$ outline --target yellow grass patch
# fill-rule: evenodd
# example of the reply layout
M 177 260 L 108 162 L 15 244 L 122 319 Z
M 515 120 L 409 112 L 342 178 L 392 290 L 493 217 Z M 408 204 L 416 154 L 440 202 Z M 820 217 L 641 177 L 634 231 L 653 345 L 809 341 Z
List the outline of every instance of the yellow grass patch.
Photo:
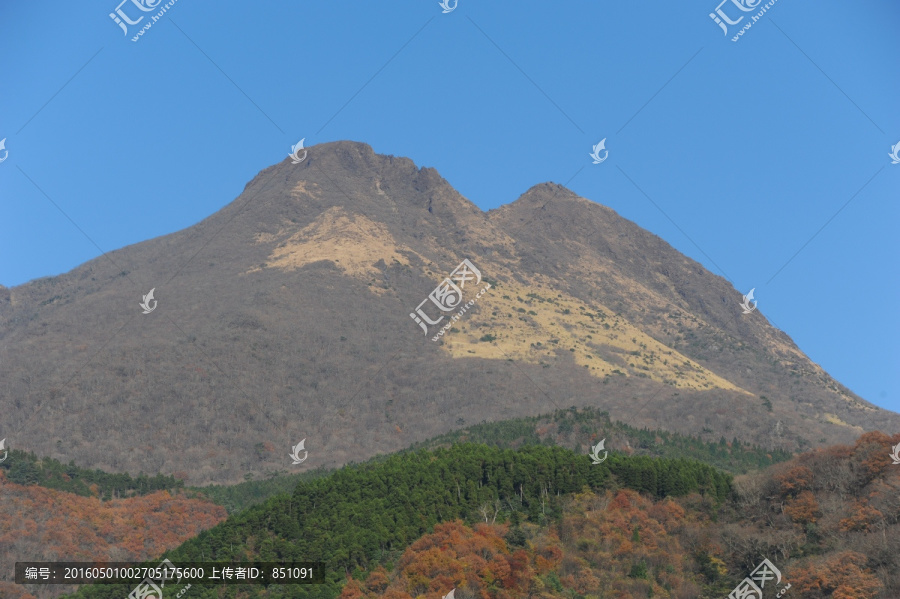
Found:
M 824 419 L 828 422 L 837 425 L 848 427 L 859 431 L 860 433 L 864 431 L 863 427 L 848 424 L 835 415 L 830 413 L 824 413 Z
M 443 348 L 455 357 L 478 357 L 492 359 L 514 359 L 551 367 L 560 360 L 559 351 L 568 351 L 577 365 L 585 367 L 590 374 L 602 378 L 608 376 L 641 376 L 680 388 L 701 390 L 724 389 L 751 394 L 685 356 L 647 335 L 611 310 L 599 304 L 587 304 L 573 297 L 542 287 L 539 294 L 529 292 L 529 288 L 505 284 L 493 288 L 476 302 L 477 312 L 466 314 L 443 338 Z M 479 341 L 485 334 L 497 337 L 492 341 Z
M 376 271 L 374 264 L 382 259 L 387 265 L 395 261 L 408 266 L 408 259 L 400 252 L 412 250 L 397 243 L 384 225 L 375 222 L 359 214 L 352 214 L 339 207 L 332 207 L 324 212 L 312 223 L 280 243 L 270 255 L 266 267 L 271 268 L 294 269 L 319 261 L 326 260 L 332 262 L 347 274 L 353 276 L 366 276 Z M 257 242 L 270 242 L 283 236 L 284 232 L 274 235 L 257 235 Z M 247 272 L 262 270 L 258 267 Z

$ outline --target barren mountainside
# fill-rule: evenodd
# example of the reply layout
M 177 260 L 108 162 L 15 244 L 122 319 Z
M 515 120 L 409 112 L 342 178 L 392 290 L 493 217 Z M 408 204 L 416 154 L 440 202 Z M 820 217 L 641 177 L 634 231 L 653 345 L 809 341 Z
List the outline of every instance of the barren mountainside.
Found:
M 379 155 L 362 143 L 336 142 L 312 147 L 303 164 L 285 161 L 262 171 L 231 204 L 191 228 L 108 253 L 63 275 L 0 290 L 0 434 L 10 446 L 83 466 L 115 471 L 185 473 L 191 484 L 239 481 L 243 476 L 337 465 L 392 451 L 466 424 L 532 415 L 567 406 L 594 406 L 631 425 L 657 427 L 716 440 L 723 436 L 794 451 L 824 444 L 849 443 L 867 429 L 900 430 L 899 416 L 871 405 L 836 382 L 758 311 L 741 315 L 741 294 L 727 282 L 610 209 L 554 184 L 538 184 L 512 203 L 484 214 L 431 168 L 417 168 L 410 159 Z M 466 258 L 492 287 L 436 342 L 438 325 L 424 332 L 409 315 Z M 303 465 L 292 465 L 288 452 L 303 438 L 309 454 Z M 137 305 L 152 287 L 159 305 L 147 315 Z

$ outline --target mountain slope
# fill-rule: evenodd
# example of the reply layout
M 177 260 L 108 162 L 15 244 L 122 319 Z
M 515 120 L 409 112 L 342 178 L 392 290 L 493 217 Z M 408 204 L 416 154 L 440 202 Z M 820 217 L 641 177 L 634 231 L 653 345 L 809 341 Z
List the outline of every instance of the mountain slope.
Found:
M 51 550 L 57 559 L 155 559 L 164 548 L 172 548 L 195 533 L 223 520 L 222 507 L 232 516 L 277 495 L 290 494 L 298 487 L 307 488 L 313 479 L 331 477 L 335 472 L 322 469 L 223 486 L 217 485 L 185 489 L 182 481 L 170 476 L 138 477 L 84 469 L 13 450 L 0 466 L 0 524 L 0 547 L 13 547 L 18 553 L 6 560 L 10 570 L 0 573 L 0 597 L 51 598 L 71 591 L 71 586 L 17 587 L 8 581 L 13 578 L 12 566 L 16 561 L 44 559 Z M 386 462 L 404 460 L 404 454 L 474 443 L 501 449 L 516 449 L 557 445 L 583 456 L 585 438 L 593 445 L 602 437 L 609 449 L 622 455 L 694 460 L 733 474 L 743 473 L 789 459 L 790 455 L 737 443 L 708 443 L 664 431 L 638 430 L 610 420 L 605 413 L 588 409 L 559 411 L 541 416 L 466 426 L 389 456 L 379 456 L 357 466 L 369 474 Z M 133 495 L 145 497 L 146 501 L 122 501 Z M 215 520 L 205 519 L 204 511 L 215 514 Z M 183 518 L 192 513 L 189 528 Z M 133 547 L 143 547 L 145 551 L 134 552 Z M 365 480 L 360 487 L 371 486 Z
M 510 509 L 515 520 L 546 524 L 559 517 L 569 494 L 586 489 L 620 486 L 645 492 L 657 498 L 701 493 L 710 506 L 726 501 L 732 477 L 695 461 L 680 459 L 669 460 L 611 454 L 600 466 L 593 466 L 590 459 L 561 448 L 532 446 L 515 451 L 465 443 L 450 448 L 394 455 L 380 463 L 344 467 L 329 476 L 299 484 L 293 494 L 277 496 L 202 533 L 166 556 L 175 564 L 192 561 L 278 561 L 303 560 L 321 562 L 326 570 L 326 583 L 301 589 L 294 585 L 278 588 L 272 595 L 288 597 L 333 597 L 339 592 L 346 574 L 358 568 L 375 567 L 401 552 L 441 521 L 481 519 L 483 512 L 507 514 Z M 111 586 L 85 586 L 76 595 L 80 597 L 119 597 L 124 589 Z M 258 586 L 227 590 L 223 596 L 265 596 Z M 194 585 L 191 591 L 199 597 L 215 596 L 221 590 Z
M 0 565 L 0 597 L 53 597 L 75 588 L 70 585 L 50 585 L 39 587 L 23 587 L 13 583 L 15 562 L 38 561 L 142 561 L 174 548 L 226 519 L 225 509 L 204 499 L 161 491 L 154 492 L 138 497 L 102 501 L 97 497 L 83 497 L 34 485 L 20 485 L 7 481 L 4 471 L 0 469 Z
M 186 472 L 190 484 L 239 481 L 244 475 L 341 464 L 396 450 L 468 423 L 534 415 L 569 406 L 594 406 L 629 424 L 745 441 L 792 451 L 825 442 L 846 442 L 877 426 L 897 430 L 900 418 L 857 397 L 834 381 L 759 313 L 739 314 L 740 294 L 720 278 L 614 212 L 550 183 L 536 186 L 510 205 L 484 214 L 430 168 L 417 168 L 409 159 L 378 155 L 364 143 L 336 142 L 313 147 L 300 166 L 286 161 L 262 171 L 235 201 L 191 228 L 108 253 L 65 274 L 0 291 L 0 427 L 10 446 L 108 471 Z M 439 326 L 424 333 L 409 316 L 431 291 L 467 257 L 493 286 L 439 341 L 431 341 Z M 287 453 L 304 438 L 309 460 L 293 467 Z M 143 315 L 138 302 L 153 287 L 158 306 Z
M 190 592 L 197 597 L 301 597 L 357 599 L 364 597 L 440 597 L 456 586 L 460 598 L 587 597 L 613 592 L 625 597 L 713 598 L 725 596 L 765 559 L 780 571 L 773 585 L 803 599 L 892 599 L 900 588 L 900 473 L 888 455 L 900 439 L 875 432 L 863 435 L 851 446 L 835 446 L 808 452 L 780 465 L 734 478 L 691 460 L 667 460 L 611 454 L 601 465 L 563 448 L 530 446 L 516 451 L 469 444 L 392 456 L 379 462 L 348 466 L 328 476 L 299 484 L 291 496 L 281 495 L 229 519 L 165 555 L 175 564 L 204 560 L 275 561 L 322 560 L 327 573 L 325 584 L 304 587 L 193 585 Z M 85 586 L 74 597 L 121 598 L 128 589 L 105 586 Z

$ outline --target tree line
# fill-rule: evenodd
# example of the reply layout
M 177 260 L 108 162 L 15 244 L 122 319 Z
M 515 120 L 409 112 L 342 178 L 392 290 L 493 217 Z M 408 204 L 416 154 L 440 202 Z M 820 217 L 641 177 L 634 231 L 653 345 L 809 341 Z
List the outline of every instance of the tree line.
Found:
M 291 495 L 282 494 L 232 517 L 164 556 L 174 562 L 242 560 L 323 562 L 328 573 L 327 584 L 310 586 L 273 585 L 264 591 L 257 587 L 191 587 L 191 597 L 292 597 L 333 599 L 339 594 L 348 573 L 390 563 L 411 544 L 442 522 L 457 520 L 470 523 L 481 521 L 548 524 L 561 517 L 564 499 L 581 490 L 629 488 L 657 498 L 698 493 L 721 503 L 731 493 L 731 476 L 699 462 L 683 459 L 656 459 L 645 456 L 631 457 L 613 453 L 602 464 L 593 465 L 588 457 L 560 447 L 528 446 L 518 450 L 502 449 L 481 444 L 462 444 L 450 447 L 395 454 L 376 462 L 345 466 L 330 475 L 301 482 Z M 119 599 L 124 588 L 94 586 L 82 588 L 74 597 Z
M 167 490 L 171 491 L 185 487 L 183 481 L 174 477 L 159 474 L 152 477 L 142 473 L 135 477 L 125 473 L 108 473 L 99 469 L 91 470 L 78 467 L 71 460 L 68 465 L 51 458 L 39 458 L 32 452 L 27 453 L 19 450 L 10 450 L 8 458 L 0 464 L 6 479 L 10 482 L 22 485 L 37 485 L 86 497 L 94 496 L 104 500 L 134 496 L 142 496 L 158 491 Z

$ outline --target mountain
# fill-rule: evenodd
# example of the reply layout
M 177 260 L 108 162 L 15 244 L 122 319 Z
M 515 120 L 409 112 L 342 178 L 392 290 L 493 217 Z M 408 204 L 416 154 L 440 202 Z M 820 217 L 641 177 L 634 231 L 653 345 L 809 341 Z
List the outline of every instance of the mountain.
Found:
M 300 165 L 287 160 L 261 171 L 231 204 L 189 229 L 112 251 L 67 273 L 0 290 L 0 427 L 8 446 L 100 470 L 174 474 L 192 484 L 235 482 L 261 475 L 340 465 L 398 449 L 472 423 L 530 416 L 569 406 L 597 408 L 634 427 L 661 428 L 718 442 L 722 436 L 791 452 L 827 443 L 846 443 L 873 429 L 900 430 L 900 416 L 867 403 L 834 380 L 758 311 L 742 315 L 740 291 L 610 209 L 550 183 L 537 185 L 509 205 L 484 213 L 458 193 L 433 168 L 419 168 L 409 159 L 377 154 L 366 144 L 345 141 L 314 146 Z M 426 298 L 466 258 L 483 279 L 456 277 L 470 308 L 439 338 L 440 323 L 423 331 L 411 316 L 423 300 L 430 319 L 442 314 Z M 307 458 L 296 466 L 287 454 L 303 439 Z M 155 295 L 143 311 L 139 304 L 152 288 Z M 475 301 L 475 290 L 491 287 Z

